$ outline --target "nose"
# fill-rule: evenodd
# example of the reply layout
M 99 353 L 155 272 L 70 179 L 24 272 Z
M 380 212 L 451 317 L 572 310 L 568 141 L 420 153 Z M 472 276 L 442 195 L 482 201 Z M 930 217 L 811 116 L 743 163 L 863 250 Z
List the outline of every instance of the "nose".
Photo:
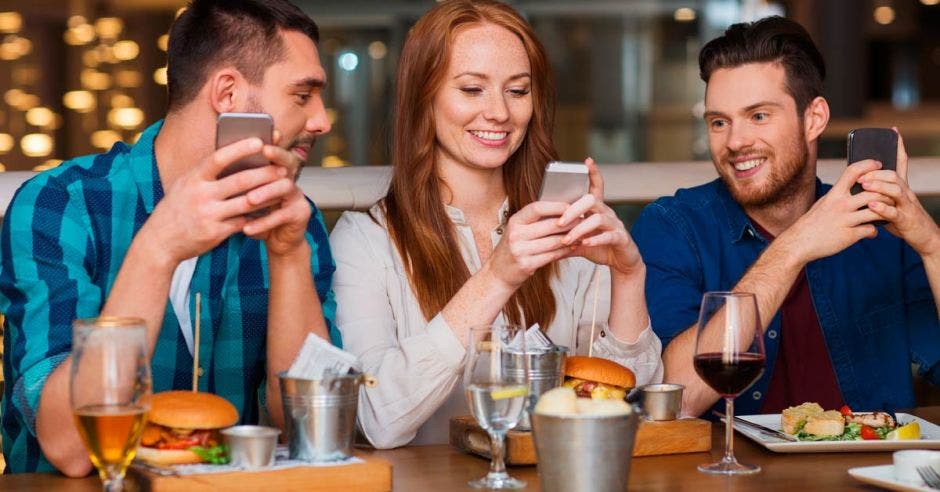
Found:
M 483 117 L 490 121 L 503 122 L 509 119 L 509 109 L 505 99 L 505 95 L 501 91 L 490 92 L 490 96 L 486 98 L 486 107 L 484 108 Z
M 304 129 L 308 132 L 317 135 L 327 134 L 331 129 L 331 121 L 324 104 L 322 98 L 316 96 L 314 104 L 310 105 L 311 110 L 308 114 Z
M 729 150 L 736 152 L 749 147 L 753 144 L 754 139 L 752 133 L 748 127 L 748 125 L 732 122 L 729 129 L 726 144 Z

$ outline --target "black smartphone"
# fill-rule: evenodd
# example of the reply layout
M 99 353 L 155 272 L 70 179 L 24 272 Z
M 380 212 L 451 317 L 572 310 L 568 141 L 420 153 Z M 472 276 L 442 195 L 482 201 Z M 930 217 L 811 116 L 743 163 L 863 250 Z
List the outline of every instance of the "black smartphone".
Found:
M 580 162 L 564 162 L 552 161 L 546 165 L 539 197 L 539 201 L 550 201 L 563 202 L 571 204 L 587 193 L 589 189 L 589 180 L 587 166 Z
M 273 120 L 271 116 L 265 113 L 223 113 L 218 116 L 217 122 L 216 145 L 217 149 L 248 138 L 256 137 L 261 139 L 266 144 L 271 144 L 273 137 Z M 243 170 L 265 166 L 270 162 L 259 152 L 234 162 L 228 166 L 217 176 L 220 179 Z
M 847 146 L 848 164 L 868 159 L 873 159 L 882 163 L 882 169 L 896 170 L 897 160 L 898 134 L 891 128 L 859 128 L 849 132 L 847 140 Z M 864 191 L 859 183 L 855 183 L 851 191 L 853 195 Z

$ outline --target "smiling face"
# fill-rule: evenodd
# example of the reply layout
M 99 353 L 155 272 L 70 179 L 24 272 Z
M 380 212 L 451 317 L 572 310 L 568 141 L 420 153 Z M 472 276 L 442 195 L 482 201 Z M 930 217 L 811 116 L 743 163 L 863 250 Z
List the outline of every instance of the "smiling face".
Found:
M 766 206 L 787 201 L 815 179 L 815 169 L 808 164 L 809 152 L 802 118 L 797 115 L 795 100 L 785 89 L 786 76 L 784 68 L 778 63 L 752 63 L 733 68 L 718 69 L 712 73 L 707 85 L 705 100 L 705 116 L 712 159 L 717 171 L 736 201 L 746 208 Z
M 436 134 L 435 160 L 438 166 L 463 166 L 475 169 L 496 169 L 502 166 L 521 145 L 533 112 L 530 66 L 527 54 L 521 40 L 507 29 L 491 24 L 472 24 L 460 30 L 455 36 L 445 77 L 433 100 L 433 117 Z
M 309 37 L 297 31 L 281 31 L 281 38 L 284 45 L 284 55 L 282 60 L 268 67 L 261 84 L 251 88 L 245 111 L 269 113 L 273 117 L 275 128 L 280 134 L 279 145 L 290 150 L 306 162 L 316 137 L 330 131 L 331 125 L 327 116 L 321 94 L 326 78 L 325 71 L 320 63 L 317 47 Z

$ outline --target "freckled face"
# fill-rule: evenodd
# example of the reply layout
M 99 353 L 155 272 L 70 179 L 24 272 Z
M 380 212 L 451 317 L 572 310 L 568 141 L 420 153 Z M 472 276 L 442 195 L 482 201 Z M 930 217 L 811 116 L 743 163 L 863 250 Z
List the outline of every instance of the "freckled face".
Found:
M 801 118 L 797 114 L 795 100 L 785 89 L 786 75 L 783 67 L 776 63 L 752 63 L 733 68 L 719 69 L 713 72 L 707 85 L 705 100 L 706 111 L 705 115 L 712 159 L 717 171 L 735 199 L 744 206 L 763 206 L 789 199 L 802 187 L 804 174 L 807 170 L 808 149 Z
M 533 113 L 530 67 L 528 56 L 520 39 L 504 28 L 492 24 L 484 23 L 463 27 L 455 37 L 445 78 L 433 101 L 433 116 L 436 133 L 436 162 L 438 166 L 465 166 L 478 169 L 493 169 L 501 167 L 520 146 Z

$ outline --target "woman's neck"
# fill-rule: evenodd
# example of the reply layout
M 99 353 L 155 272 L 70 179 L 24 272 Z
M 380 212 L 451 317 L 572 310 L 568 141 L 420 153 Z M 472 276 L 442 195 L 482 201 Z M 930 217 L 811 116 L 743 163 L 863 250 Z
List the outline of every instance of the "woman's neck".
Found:
M 438 174 L 443 182 L 441 193 L 443 202 L 448 205 L 458 208 L 468 217 L 485 218 L 489 217 L 496 218 L 496 214 L 506 198 L 506 192 L 503 180 L 502 168 L 488 169 L 475 169 L 465 166 L 438 161 Z

